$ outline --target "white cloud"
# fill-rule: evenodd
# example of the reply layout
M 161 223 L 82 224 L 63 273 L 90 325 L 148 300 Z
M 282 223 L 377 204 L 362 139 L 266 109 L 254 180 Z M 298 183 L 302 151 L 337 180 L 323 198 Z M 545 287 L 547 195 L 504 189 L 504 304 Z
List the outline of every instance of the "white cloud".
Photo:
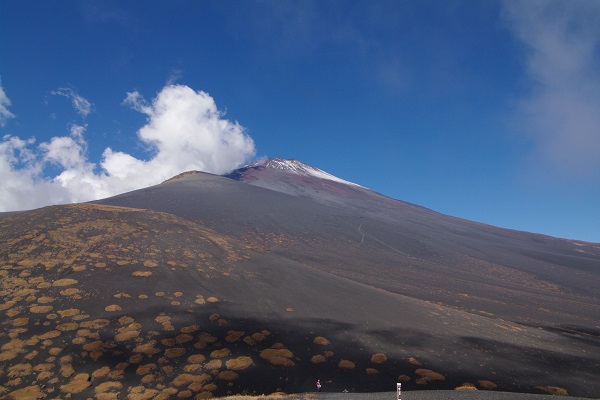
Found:
M 86 156 L 87 144 L 84 139 L 83 135 L 85 130 L 85 126 L 71 125 L 71 137 L 53 137 L 49 142 L 40 144 L 39 148 L 41 149 L 44 155 L 42 160 L 47 161 L 67 170 L 80 168 L 86 165 Z
M 0 143 L 0 181 L 0 211 L 35 208 L 42 205 L 61 202 L 62 195 L 59 188 L 49 182 L 39 179 L 42 169 L 42 163 L 38 161 L 35 154 L 30 148 L 36 143 L 34 139 L 23 140 L 16 137 L 6 135 Z
M 8 109 L 8 108 L 11 104 L 10 100 L 7 96 L 3 88 L 0 79 L 0 126 L 4 126 L 7 119 L 15 117 L 13 116 L 15 115 L 11 113 Z
M 73 106 L 78 113 L 85 119 L 92 111 L 93 107 L 91 103 L 86 99 L 79 95 L 77 92 L 70 88 L 60 88 L 57 90 L 50 93 L 56 95 L 63 96 L 71 100 Z
M 146 165 L 162 172 L 165 177 L 183 170 L 198 169 L 220 174 L 231 170 L 253 156 L 255 151 L 252 139 L 244 133 L 244 128 L 237 123 L 231 122 L 223 118 L 223 113 L 218 110 L 211 96 L 204 92 L 197 92 L 186 86 L 180 85 L 167 85 L 149 106 L 137 93 L 129 93 L 125 101 L 137 110 L 148 115 L 148 124 L 138 131 L 138 136 L 143 142 L 155 148 L 158 155 Z M 167 170 L 163 165 L 171 165 Z M 107 159 L 104 164 L 111 160 Z
M 528 75 L 532 82 L 530 95 L 521 101 L 519 121 L 534 140 L 537 159 L 545 166 L 572 176 L 592 176 L 600 174 L 600 2 L 572 0 L 565 1 L 530 0 L 526 1 L 514 0 L 504 2 L 505 19 L 511 31 L 527 48 L 526 62 Z
M 150 156 L 149 160 L 143 160 L 126 153 L 106 148 L 98 165 L 87 159 L 87 143 L 84 136 L 87 125 L 71 125 L 69 136 L 55 137 L 37 146 L 34 139 L 26 140 L 6 135 L 0 143 L 0 179 L 3 183 L 0 187 L 0 211 L 29 209 L 51 204 L 78 202 L 93 200 L 157 184 L 183 171 L 196 170 L 220 174 L 233 170 L 255 155 L 254 142 L 238 123 L 226 120 L 223 113 L 218 110 L 212 97 L 204 92 L 197 92 L 184 85 L 168 85 L 163 88 L 151 103 L 147 103 L 138 92 L 128 93 L 124 103 L 148 116 L 147 124 L 138 131 L 138 138 L 147 146 Z M 43 177 L 43 171 L 49 164 L 60 171 L 55 177 Z

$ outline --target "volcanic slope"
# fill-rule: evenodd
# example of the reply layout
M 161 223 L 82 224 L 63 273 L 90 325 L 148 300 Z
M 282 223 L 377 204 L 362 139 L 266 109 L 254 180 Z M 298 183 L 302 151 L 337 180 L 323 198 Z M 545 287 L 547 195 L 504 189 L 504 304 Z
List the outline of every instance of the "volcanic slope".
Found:
M 600 244 L 569 240 L 505 229 L 448 216 L 408 203 L 392 199 L 355 184 L 322 176 L 330 175 L 295 160 L 270 159 L 242 168 L 227 176 L 233 179 L 288 194 L 307 202 L 313 211 L 319 210 L 318 205 L 328 205 L 336 210 L 322 210 L 318 226 L 313 226 L 311 234 L 327 242 L 322 248 L 308 246 L 294 250 L 303 251 L 302 259 L 320 256 L 312 266 L 380 288 L 430 301 L 438 301 L 467 311 L 489 306 L 494 315 L 521 323 L 554 327 L 547 311 L 539 309 L 557 299 L 558 311 L 565 316 L 575 313 L 572 320 L 560 320 L 564 323 L 596 329 L 598 315 L 594 307 L 580 308 L 579 304 L 595 305 L 600 294 Z
M 538 338 L 539 332 L 558 334 L 560 344 L 565 339 L 584 346 L 571 353 L 587 355 L 589 340 L 596 344 L 592 348 L 597 355 L 600 253 L 600 245 L 565 240 L 503 229 L 450 217 L 410 204 L 391 199 L 359 186 L 338 179 L 297 161 L 276 159 L 252 165 L 228 176 L 253 186 L 238 185 L 207 174 L 189 175 L 155 187 L 163 194 L 146 196 L 146 192 L 133 193 L 110 199 L 110 204 L 121 205 L 139 204 L 197 221 L 217 231 L 248 241 L 251 248 L 269 250 L 270 260 L 263 255 L 252 256 L 252 262 L 261 269 L 273 265 L 287 275 L 290 269 L 281 267 L 291 261 L 301 265 L 311 287 L 317 270 L 327 274 L 327 278 L 339 277 L 388 292 L 465 312 L 467 317 L 481 316 L 491 323 L 490 337 L 482 342 L 471 324 L 458 323 L 463 334 L 460 340 L 489 351 L 503 347 L 504 342 L 496 343 L 497 331 L 509 329 L 517 332 L 507 344 L 534 348 L 539 345 L 522 343 L 524 335 L 521 330 L 535 328 L 528 332 Z M 381 316 L 380 312 L 398 309 L 378 302 L 379 313 L 367 308 L 354 308 L 347 303 L 354 290 L 343 296 L 332 296 L 326 288 L 324 294 L 319 290 L 304 301 L 315 306 L 308 315 L 337 321 L 347 314 L 347 320 L 364 327 L 361 319 L 378 314 L 377 321 L 394 320 L 393 315 Z M 583 373 L 577 379 L 587 382 L 587 368 L 599 368 L 593 357 L 584 356 L 579 367 Z M 399 318 L 396 326 L 411 329 L 417 325 L 417 319 Z M 445 350 L 444 365 L 452 364 L 454 350 Z M 301 299 L 307 292 L 297 279 Z M 284 290 L 284 303 L 295 291 Z M 555 366 L 568 364 L 549 356 Z M 423 332 L 435 332 L 426 322 Z M 270 296 L 275 294 L 272 288 L 277 279 L 267 289 Z M 504 322 L 518 326 L 506 328 Z M 325 281 L 324 287 L 335 286 Z M 457 368 L 464 368 L 460 359 Z M 440 319 L 442 329 L 448 328 Z M 269 269 L 268 277 L 276 273 Z
M 0 334 L 0 392 L 18 398 L 27 392 L 52 397 L 145 398 L 206 397 L 231 393 L 312 390 L 316 378 L 324 382 L 326 391 L 389 391 L 399 379 L 405 389 L 452 389 L 466 383 L 484 389 L 599 397 L 600 391 L 598 296 L 600 245 L 510 231 L 449 217 L 382 196 L 361 187 L 314 171 L 306 176 L 307 166 L 296 161 L 279 160 L 280 169 L 265 164 L 245 167 L 227 178 L 203 173 L 187 174 L 159 185 L 89 204 L 50 207 L 0 218 L 1 306 L 3 330 Z

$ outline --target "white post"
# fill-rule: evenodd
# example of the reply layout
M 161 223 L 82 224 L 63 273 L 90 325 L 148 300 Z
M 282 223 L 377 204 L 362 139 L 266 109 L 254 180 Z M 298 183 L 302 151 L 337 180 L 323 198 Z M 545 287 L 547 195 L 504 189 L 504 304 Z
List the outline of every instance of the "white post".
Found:
M 401 400 L 401 383 L 397 383 L 397 400 Z

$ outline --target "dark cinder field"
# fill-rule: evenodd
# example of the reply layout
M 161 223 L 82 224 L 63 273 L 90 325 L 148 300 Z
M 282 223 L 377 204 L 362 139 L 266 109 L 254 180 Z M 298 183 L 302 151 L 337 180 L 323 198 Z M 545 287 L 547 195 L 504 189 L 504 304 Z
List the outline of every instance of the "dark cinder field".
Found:
M 390 199 L 364 188 L 261 169 L 245 169 L 227 178 L 203 173 L 189 174 L 156 186 L 88 204 L 57 206 L 4 216 L 0 221 L 1 324 L 0 395 L 90 398 L 204 398 L 229 394 L 300 393 L 313 391 L 316 379 L 323 380 L 326 391 L 319 398 L 343 392 L 386 392 L 402 381 L 406 399 L 417 399 L 421 390 L 442 398 L 471 398 L 473 391 L 452 391 L 458 387 L 476 388 L 491 400 L 502 397 L 501 392 L 600 398 L 600 245 L 507 230 L 442 215 L 418 206 Z

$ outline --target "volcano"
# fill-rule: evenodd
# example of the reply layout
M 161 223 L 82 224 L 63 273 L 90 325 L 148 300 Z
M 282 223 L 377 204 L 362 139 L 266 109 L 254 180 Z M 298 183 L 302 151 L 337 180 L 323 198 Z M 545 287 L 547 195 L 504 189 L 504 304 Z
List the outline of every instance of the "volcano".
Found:
M 295 160 L 265 159 L 222 176 L 198 172 L 187 172 L 155 186 L 89 203 L 47 207 L 36 210 L 2 215 L 0 233 L 2 314 L 0 392 L 17 398 L 25 393 L 51 397 L 77 396 L 89 398 L 202 398 L 240 393 L 302 392 L 314 390 L 314 382 L 320 378 L 324 391 L 374 392 L 394 390 L 396 382 L 402 382 L 404 390 L 472 388 L 513 392 L 565 394 L 600 398 L 600 245 L 499 228 L 442 214 L 419 206 L 393 199 Z

